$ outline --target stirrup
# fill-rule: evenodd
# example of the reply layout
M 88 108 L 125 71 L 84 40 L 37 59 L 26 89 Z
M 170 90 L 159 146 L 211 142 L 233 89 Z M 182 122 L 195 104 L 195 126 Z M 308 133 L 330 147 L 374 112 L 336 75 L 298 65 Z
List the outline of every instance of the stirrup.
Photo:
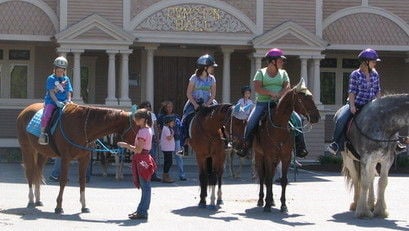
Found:
M 41 133 L 39 139 L 38 138 L 38 143 L 41 145 L 48 145 L 49 141 L 49 138 L 47 133 Z

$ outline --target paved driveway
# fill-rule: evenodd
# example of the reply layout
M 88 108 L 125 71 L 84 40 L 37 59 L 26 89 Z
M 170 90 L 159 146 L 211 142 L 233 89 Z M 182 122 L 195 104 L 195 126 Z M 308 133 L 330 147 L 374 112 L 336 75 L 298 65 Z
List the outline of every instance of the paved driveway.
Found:
M 72 164 L 69 179 L 69 183 L 65 190 L 63 205 L 65 213 L 61 215 L 54 214 L 55 201 L 59 188 L 56 183 L 50 183 L 42 187 L 42 200 L 45 206 L 32 209 L 26 208 L 28 191 L 21 164 L 4 164 L 0 165 L 0 230 L 145 230 L 179 231 L 186 230 L 247 230 L 338 230 L 409 230 L 409 193 L 408 189 L 409 181 L 409 175 L 394 175 L 390 177 L 389 183 L 386 194 L 386 199 L 389 210 L 389 218 L 385 219 L 378 218 L 362 220 L 355 218 L 352 212 L 348 211 L 349 205 L 353 195 L 347 191 L 343 178 L 339 173 L 323 173 L 300 171 L 297 177 L 297 182 L 291 182 L 287 189 L 287 202 L 289 213 L 283 214 L 279 212 L 279 203 L 280 186 L 274 186 L 274 198 L 277 205 L 271 213 L 264 213 L 261 208 L 256 207 L 258 192 L 258 184 L 251 180 L 250 172 L 247 167 L 239 180 L 226 177 L 223 187 L 224 204 L 217 210 L 201 209 L 197 207 L 199 199 L 199 190 L 196 170 L 193 166 L 189 168 L 187 173 L 188 181 L 184 182 L 178 181 L 171 184 L 153 183 L 151 208 L 149 212 L 149 220 L 145 222 L 129 220 L 126 215 L 134 211 L 139 200 L 140 191 L 132 187 L 130 175 L 121 181 L 116 181 L 113 176 L 93 176 L 86 190 L 87 205 L 92 213 L 84 214 L 80 213 L 79 192 L 76 165 Z M 45 175 L 48 176 L 52 167 L 48 165 L 45 170 Z

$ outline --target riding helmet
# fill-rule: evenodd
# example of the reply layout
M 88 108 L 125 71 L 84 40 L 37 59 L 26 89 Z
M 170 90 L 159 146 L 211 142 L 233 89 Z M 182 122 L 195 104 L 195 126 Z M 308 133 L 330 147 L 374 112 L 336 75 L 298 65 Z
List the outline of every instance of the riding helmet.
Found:
M 219 66 L 215 63 L 215 59 L 211 56 L 208 54 L 207 54 L 200 56 L 197 60 L 196 64 L 198 65 L 196 66 L 211 66 L 215 67 Z
M 68 62 L 66 58 L 62 56 L 57 57 L 54 61 L 54 63 L 53 63 L 55 67 L 63 68 L 66 69 L 68 65 Z
M 362 61 L 381 61 L 376 51 L 370 48 L 368 48 L 360 52 L 359 56 L 358 54 L 358 59 Z

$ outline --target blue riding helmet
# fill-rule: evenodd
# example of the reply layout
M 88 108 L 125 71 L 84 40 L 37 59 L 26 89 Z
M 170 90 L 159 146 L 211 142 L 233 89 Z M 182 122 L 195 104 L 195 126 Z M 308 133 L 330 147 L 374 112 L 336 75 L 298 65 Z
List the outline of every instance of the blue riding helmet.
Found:
M 215 67 L 219 66 L 215 63 L 215 59 L 211 56 L 208 54 L 207 54 L 200 56 L 197 60 L 196 64 L 198 65 L 196 66 L 211 66 Z
M 362 61 L 381 61 L 381 59 L 379 59 L 379 57 L 376 51 L 370 48 L 368 48 L 360 52 L 359 56 L 358 54 L 358 59 Z

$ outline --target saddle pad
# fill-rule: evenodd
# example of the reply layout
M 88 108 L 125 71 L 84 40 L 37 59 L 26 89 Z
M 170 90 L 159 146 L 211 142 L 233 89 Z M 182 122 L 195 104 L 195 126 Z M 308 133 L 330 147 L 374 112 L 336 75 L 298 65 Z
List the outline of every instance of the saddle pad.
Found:
M 41 118 L 43 113 L 43 109 L 41 109 L 35 114 L 28 124 L 26 128 L 26 131 L 38 137 L 40 136 L 41 132 Z M 50 134 L 54 134 L 55 131 L 57 127 L 58 123 L 60 119 L 61 112 L 62 111 L 57 109 L 53 114 L 52 119 L 51 117 L 50 123 L 52 123 L 50 128 L 49 129 Z
M 26 130 L 27 132 L 36 136 L 39 137 L 41 133 L 41 118 L 43 113 L 43 109 L 41 109 L 35 114 L 28 124 L 26 128 Z

